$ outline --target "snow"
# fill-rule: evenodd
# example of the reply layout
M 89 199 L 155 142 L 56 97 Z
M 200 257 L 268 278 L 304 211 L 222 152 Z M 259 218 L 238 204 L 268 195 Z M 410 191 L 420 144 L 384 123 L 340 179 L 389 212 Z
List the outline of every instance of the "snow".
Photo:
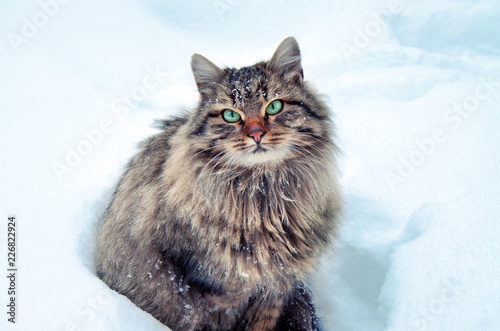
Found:
M 1 330 L 163 330 L 167 329 L 124 297 L 109 290 L 93 273 L 93 245 L 98 222 L 127 160 L 135 153 L 137 143 L 155 131 L 150 125 L 154 120 L 193 106 L 198 96 L 189 66 L 190 56 L 198 52 L 219 65 L 244 66 L 269 57 L 286 36 L 294 35 L 301 46 L 305 76 L 323 93 L 334 111 L 343 155 L 341 165 L 346 204 L 343 226 L 333 251 L 325 255 L 311 282 L 325 330 L 500 330 L 500 177 L 500 111 L 500 7 L 496 0 L 350 1 L 240 1 L 230 0 L 167 2 L 156 0 L 95 1 L 31 0 L 22 2 L 4 1 L 0 6 L 0 69 L 1 208 L 4 225 L 0 227 L 0 247 L 6 247 L 7 215 L 17 215 L 17 325 L 7 322 L 5 311 L 0 321 Z M 7 302 L 7 279 L 2 276 L 0 296 L 3 308 Z M 8 269 L 5 249 L 2 268 Z

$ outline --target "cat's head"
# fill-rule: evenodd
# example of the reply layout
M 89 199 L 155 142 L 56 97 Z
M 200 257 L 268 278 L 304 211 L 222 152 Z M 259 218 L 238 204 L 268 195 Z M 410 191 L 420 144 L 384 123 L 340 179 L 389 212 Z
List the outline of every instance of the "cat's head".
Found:
M 270 61 L 261 62 L 249 67 L 221 69 L 201 55 L 195 54 L 192 58 L 192 70 L 201 98 L 200 105 L 191 118 L 190 136 L 196 137 L 197 153 L 226 164 L 251 167 L 269 164 L 278 164 L 291 158 L 316 158 L 328 148 L 330 131 L 329 110 L 303 80 L 300 51 L 297 42 L 292 36 L 281 42 Z

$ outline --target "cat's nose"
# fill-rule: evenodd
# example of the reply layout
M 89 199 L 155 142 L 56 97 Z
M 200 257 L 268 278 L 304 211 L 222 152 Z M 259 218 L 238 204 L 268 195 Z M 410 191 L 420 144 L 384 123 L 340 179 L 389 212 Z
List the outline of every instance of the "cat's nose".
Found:
M 252 122 L 249 127 L 249 131 L 248 136 L 252 137 L 256 143 L 260 143 L 261 140 L 263 135 L 265 134 L 265 132 L 262 125 L 258 122 Z

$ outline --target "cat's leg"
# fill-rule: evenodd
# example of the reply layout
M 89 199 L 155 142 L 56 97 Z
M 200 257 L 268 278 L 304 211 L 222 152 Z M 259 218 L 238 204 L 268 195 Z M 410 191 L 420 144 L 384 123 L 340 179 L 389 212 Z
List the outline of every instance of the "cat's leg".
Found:
M 128 297 L 134 304 L 152 315 L 161 322 L 175 330 L 193 330 L 200 329 L 206 324 L 205 317 L 213 308 L 213 304 L 205 299 L 204 289 L 199 286 L 188 281 L 183 273 L 175 264 L 153 248 L 145 246 L 140 249 L 130 246 L 122 250 L 129 255 L 125 255 L 118 252 L 110 260 L 100 261 L 97 270 L 98 276 L 117 292 Z
M 246 313 L 245 326 L 244 330 L 255 331 L 261 331 L 274 330 L 275 327 L 280 317 L 285 300 L 283 295 L 281 294 L 261 293 L 259 296 L 252 299 Z
M 317 317 L 313 301 L 312 294 L 309 288 L 301 282 L 297 284 L 297 285 L 294 291 L 284 306 L 283 311 L 276 326 L 275 330 L 284 331 L 288 330 L 292 331 L 304 331 L 321 330 L 319 318 Z

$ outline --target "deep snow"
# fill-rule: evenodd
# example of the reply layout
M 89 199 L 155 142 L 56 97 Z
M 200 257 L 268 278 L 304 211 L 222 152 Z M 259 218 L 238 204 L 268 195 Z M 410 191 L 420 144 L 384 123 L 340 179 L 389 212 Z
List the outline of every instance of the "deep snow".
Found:
M 334 111 L 343 155 L 341 166 L 346 205 L 343 227 L 333 253 L 326 255 L 311 282 L 326 330 L 500 330 L 500 176 L 500 111 L 500 6 L 497 1 L 361 1 L 223 0 L 205 1 L 115 0 L 105 1 L 32 0 L 23 2 L 5 1 L 0 5 L 0 64 L 1 214 L 0 241 L 2 270 L 7 270 L 6 231 L 7 215 L 17 215 L 18 264 L 16 325 L 8 322 L 4 311 L 0 320 L 1 330 L 165 330 L 164 326 L 104 285 L 92 272 L 92 251 L 97 222 L 127 161 L 134 153 L 137 143 L 152 133 L 151 122 L 196 104 L 197 92 L 189 67 L 190 55 L 198 52 L 220 65 L 243 66 L 270 57 L 280 41 L 291 34 L 298 39 L 302 52 L 305 75 L 325 96 Z M 0 302 L 7 311 L 7 278 L 2 276 Z

